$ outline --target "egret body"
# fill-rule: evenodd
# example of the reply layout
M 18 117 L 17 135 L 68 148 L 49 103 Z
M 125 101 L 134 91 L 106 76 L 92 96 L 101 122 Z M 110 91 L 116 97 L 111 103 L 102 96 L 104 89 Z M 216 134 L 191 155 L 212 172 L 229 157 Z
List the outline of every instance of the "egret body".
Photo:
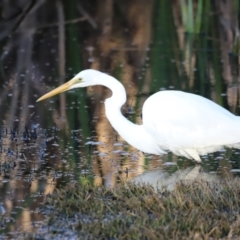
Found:
M 146 153 L 160 155 L 170 151 L 177 155 L 192 159 L 199 163 L 201 162 L 200 154 L 202 155 L 223 149 L 225 147 L 236 148 L 240 148 L 240 118 L 234 115 L 222 107 L 211 101 L 203 97 L 194 94 L 171 90 L 161 91 L 154 94 L 147 99 L 144 104 L 142 110 L 142 125 L 138 125 L 131 122 L 122 115 L 121 108 L 126 101 L 126 92 L 122 84 L 113 77 L 99 71 L 88 69 L 90 70 L 84 70 L 79 73 L 71 80 L 41 97 L 37 101 L 43 100 L 65 91 L 73 89 L 97 85 L 102 85 L 108 88 L 112 91 L 112 96 L 105 100 L 105 109 L 107 118 L 113 127 L 120 135 L 124 139 L 131 145 L 140 150 Z

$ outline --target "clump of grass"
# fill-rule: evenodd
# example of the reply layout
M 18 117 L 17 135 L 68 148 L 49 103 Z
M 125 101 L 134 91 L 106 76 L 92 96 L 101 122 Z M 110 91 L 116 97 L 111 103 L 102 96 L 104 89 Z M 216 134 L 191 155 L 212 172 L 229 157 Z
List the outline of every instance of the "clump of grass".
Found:
M 240 183 L 236 180 L 228 180 L 221 183 L 210 184 L 202 181 L 197 181 L 191 184 L 179 183 L 174 191 L 155 192 L 151 186 L 142 186 L 130 184 L 126 185 L 122 185 L 112 190 L 101 187 L 75 185 L 67 188 L 58 190 L 52 195 L 47 198 L 43 212 L 51 206 L 52 211 L 49 218 L 48 227 L 55 226 L 54 229 L 64 224 L 65 229 L 70 229 L 77 235 L 84 239 L 187 239 L 192 238 L 196 239 L 221 238 L 240 236 Z

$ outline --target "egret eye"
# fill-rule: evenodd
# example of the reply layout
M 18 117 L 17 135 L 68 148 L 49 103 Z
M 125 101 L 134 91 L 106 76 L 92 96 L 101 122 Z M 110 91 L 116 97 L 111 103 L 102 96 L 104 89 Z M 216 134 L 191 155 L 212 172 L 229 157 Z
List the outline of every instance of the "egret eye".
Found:
M 77 78 L 75 81 L 75 83 L 79 83 L 82 82 L 82 78 Z

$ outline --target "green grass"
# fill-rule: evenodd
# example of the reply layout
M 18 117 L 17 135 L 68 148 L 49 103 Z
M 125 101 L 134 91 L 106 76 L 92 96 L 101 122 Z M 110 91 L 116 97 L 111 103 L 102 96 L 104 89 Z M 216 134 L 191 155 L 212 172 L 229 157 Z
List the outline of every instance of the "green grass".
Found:
M 129 184 L 121 185 L 112 190 L 102 187 L 98 188 L 87 185 L 83 186 L 79 185 L 72 185 L 67 188 L 57 190 L 53 195 L 48 196 L 42 209 L 42 213 L 45 213 L 48 219 L 45 224 L 49 230 L 46 236 L 50 237 L 63 236 L 65 233 L 59 231 L 64 227 L 64 232 L 68 231 L 72 232 L 83 239 L 207 239 L 232 238 L 236 236 L 240 236 L 240 184 L 238 180 L 229 180 L 216 184 L 211 184 L 200 181 L 189 184 L 179 183 L 174 191 L 155 192 L 151 186 L 142 186 Z M 43 237 L 40 233 L 31 237 Z
M 198 0 L 195 13 L 194 12 L 194 8 L 193 6 L 194 4 L 192 0 L 185 1 L 187 0 L 181 0 L 181 10 L 183 26 L 185 31 L 189 33 L 200 33 L 201 29 L 202 21 L 203 5 L 204 7 L 203 2 L 202 0 Z

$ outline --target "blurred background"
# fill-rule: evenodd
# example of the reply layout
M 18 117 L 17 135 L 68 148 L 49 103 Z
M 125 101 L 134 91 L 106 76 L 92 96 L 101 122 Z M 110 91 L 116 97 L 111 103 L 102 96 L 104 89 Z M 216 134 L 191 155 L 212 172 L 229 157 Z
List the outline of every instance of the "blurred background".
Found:
M 91 68 L 106 72 L 121 81 L 126 88 L 128 99 L 122 110 L 125 116 L 132 121 L 141 124 L 141 107 L 148 96 L 159 90 L 172 89 L 181 90 L 204 96 L 216 102 L 239 116 L 239 84 L 240 80 L 239 59 L 240 44 L 239 35 L 239 25 L 240 9 L 238 0 L 173 0 L 169 1 L 161 0 L 51 0 L 1 0 L 0 5 L 0 131 L 0 183 L 1 189 L 0 194 L 1 234 L 13 234 L 17 231 L 33 231 L 42 217 L 38 212 L 38 208 L 44 198 L 58 186 L 76 182 L 89 183 L 97 186 L 104 185 L 111 187 L 120 181 L 128 180 L 146 171 L 175 163 L 181 168 L 193 165 L 192 161 L 169 154 L 162 157 L 145 155 L 128 145 L 112 128 L 105 116 L 104 99 L 111 95 L 108 89 L 99 86 L 71 91 L 39 103 L 35 102 L 41 95 L 70 79 L 81 70 Z M 228 150 L 225 152 L 215 153 L 203 158 L 205 171 L 235 174 L 240 167 L 239 151 Z

